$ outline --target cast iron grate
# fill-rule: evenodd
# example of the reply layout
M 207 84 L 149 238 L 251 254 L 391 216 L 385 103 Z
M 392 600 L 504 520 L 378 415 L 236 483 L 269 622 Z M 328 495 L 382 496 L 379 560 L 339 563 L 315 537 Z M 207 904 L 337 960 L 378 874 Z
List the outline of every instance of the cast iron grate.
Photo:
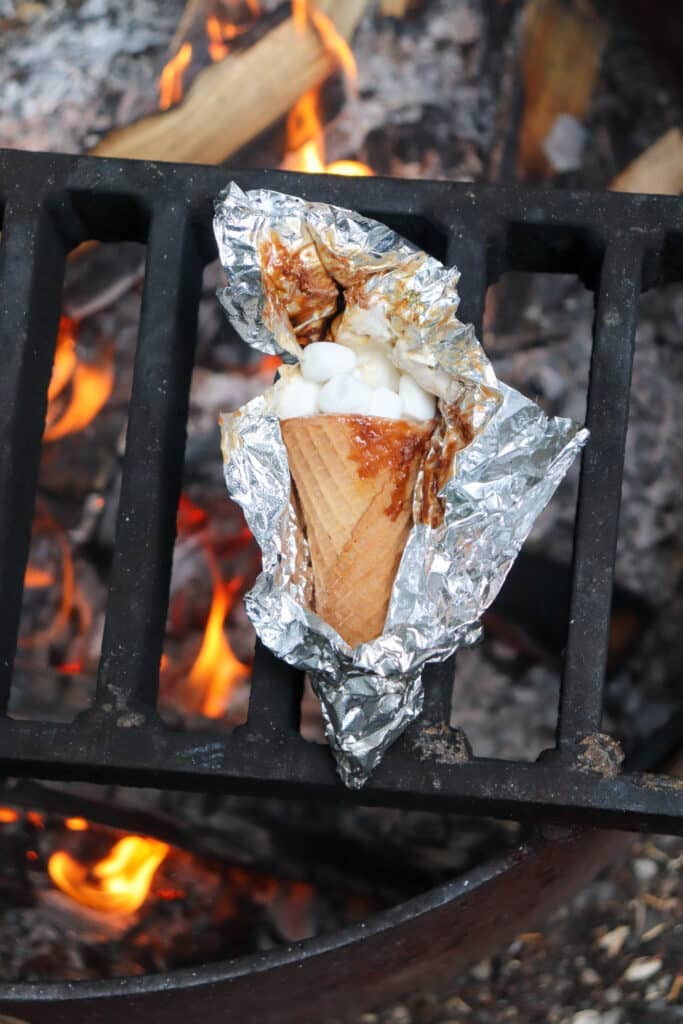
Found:
M 600 735 L 611 593 L 638 300 L 641 289 L 683 277 L 683 201 L 669 198 L 527 190 L 446 183 L 312 176 L 2 151 L 0 155 L 0 347 L 0 690 L 5 710 L 9 699 L 49 383 L 59 316 L 65 254 L 85 239 L 142 241 L 147 245 L 146 271 L 113 564 L 97 689 L 93 707 L 68 725 L 0 717 L 0 771 L 15 775 L 359 801 L 520 818 L 540 816 L 683 833 L 683 784 L 670 777 L 619 771 L 610 741 Z M 211 227 L 213 199 L 232 176 L 245 188 L 268 187 L 358 209 L 391 225 L 436 255 L 457 263 L 462 271 L 462 317 L 480 325 L 486 287 L 504 271 L 576 273 L 597 298 L 587 417 L 592 436 L 583 458 L 576 524 L 572 599 L 555 750 L 530 763 L 468 757 L 460 734 L 447 728 L 453 665 L 431 667 L 426 674 L 426 707 L 421 721 L 398 743 L 363 791 L 349 794 L 338 782 L 328 749 L 304 740 L 298 732 L 302 678 L 263 649 L 256 650 L 248 723 L 230 736 L 176 732 L 163 725 L 155 710 L 184 452 L 185 429 L 202 267 L 216 256 Z

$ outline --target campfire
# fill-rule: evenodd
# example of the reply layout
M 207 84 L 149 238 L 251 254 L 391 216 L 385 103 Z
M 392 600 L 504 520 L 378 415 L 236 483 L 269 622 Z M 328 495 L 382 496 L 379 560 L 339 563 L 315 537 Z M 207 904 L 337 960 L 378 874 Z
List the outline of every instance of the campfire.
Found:
M 605 148 L 613 125 L 590 107 L 609 30 L 598 15 L 571 19 L 565 3 L 526 3 L 528 25 L 516 19 L 517 4 L 418 2 L 191 0 L 127 43 L 120 32 L 103 58 L 108 101 L 96 98 L 103 81 L 98 68 L 82 81 L 82 118 L 67 105 L 62 126 L 71 149 L 103 156 L 219 165 L 226 183 L 234 169 L 267 168 L 342 176 L 487 180 L 505 185 L 511 179 L 642 189 L 655 176 L 658 189 L 678 190 L 681 138 L 675 127 L 643 155 L 629 167 L 610 149 L 601 169 L 577 141 L 583 131 Z M 516 829 L 487 822 L 446 822 L 425 812 L 285 804 L 240 797 L 145 790 L 133 795 L 124 787 L 58 782 L 7 782 L 0 797 L 1 895 L 18 910 L 8 931 L 5 979 L 93 979 L 144 974 L 270 951 L 362 920 L 430 888 L 518 841 Z M 9 714 L 17 721 L 61 724 L 87 720 L 97 688 L 126 445 L 145 443 L 126 435 L 145 273 L 140 243 L 86 243 L 69 256 L 47 402 L 41 461 Z M 202 765 L 201 790 L 224 737 L 245 742 L 256 640 L 242 601 L 260 570 L 259 551 L 238 508 L 226 499 L 217 440 L 217 413 L 236 408 L 270 386 L 281 360 L 251 352 L 230 332 L 214 295 L 223 277 L 215 262 L 204 270 L 182 482 L 159 678 L 158 715 L 174 736 L 199 737 L 190 757 L 172 763 L 182 789 L 186 766 Z M 498 758 L 528 763 L 553 744 L 570 583 L 570 549 L 577 485 L 572 476 L 534 539 L 536 553 L 520 562 L 487 622 L 488 642 L 459 659 L 453 717 L 478 756 Z M 652 418 L 677 415 L 667 387 L 660 407 L 653 365 L 674 332 L 672 310 L 650 304 L 649 366 L 636 362 L 635 445 L 657 453 L 664 480 L 658 491 L 641 463 L 625 483 L 625 585 L 615 588 L 608 668 L 617 681 L 606 719 L 611 733 L 637 740 L 642 720 L 659 722 L 671 709 L 672 617 L 661 606 L 673 596 L 673 566 L 662 568 L 653 553 L 669 525 L 672 468 L 666 433 Z M 542 279 L 537 288 L 515 270 L 487 292 L 485 342 L 502 376 L 539 400 L 549 413 L 583 418 L 593 306 L 579 285 Z M 450 242 L 434 207 L 386 202 L 378 189 L 366 208 L 445 260 Z M 428 777 L 422 763 L 448 724 L 453 681 L 448 669 L 426 697 L 431 733 L 416 746 L 420 782 Z M 25 110 L 33 148 L 60 149 L 59 114 L 44 97 L 46 115 L 29 91 Z M 11 23 L 40 65 L 41 32 L 62 31 L 51 13 L 28 3 Z M 295 728 L 306 739 L 324 743 L 320 711 L 307 686 Z M 661 613 L 646 664 L 631 660 L 645 629 Z M 263 732 L 277 761 L 280 726 Z M 432 798 L 449 761 L 438 760 Z M 22 927 L 36 929 L 22 954 Z M 554 73 L 544 63 L 551 36 Z M 474 320 L 481 309 L 462 291 Z M 523 103 L 516 86 L 523 77 L 528 90 Z M 63 61 L 77 60 L 65 39 Z M 645 491 L 657 514 L 642 508 Z

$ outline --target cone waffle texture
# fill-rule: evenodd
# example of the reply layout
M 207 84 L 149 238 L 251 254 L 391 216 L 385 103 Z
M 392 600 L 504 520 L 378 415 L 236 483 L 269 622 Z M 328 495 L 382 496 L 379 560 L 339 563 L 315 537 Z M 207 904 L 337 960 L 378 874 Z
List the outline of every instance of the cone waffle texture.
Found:
M 418 473 L 434 423 L 418 424 L 372 417 L 322 415 L 283 420 L 281 428 L 310 550 L 315 587 L 313 609 L 352 646 L 374 639 L 382 633 L 394 580 L 412 523 L 412 498 Z

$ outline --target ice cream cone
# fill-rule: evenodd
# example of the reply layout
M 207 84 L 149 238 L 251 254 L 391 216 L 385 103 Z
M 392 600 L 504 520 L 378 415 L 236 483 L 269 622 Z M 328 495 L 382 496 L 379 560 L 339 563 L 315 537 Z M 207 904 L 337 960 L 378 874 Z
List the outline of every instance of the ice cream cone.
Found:
M 352 646 L 373 639 L 382 633 L 394 579 L 412 522 L 412 498 L 416 480 L 434 424 L 351 415 L 322 415 L 282 420 L 281 430 L 309 544 L 315 586 L 313 609 Z

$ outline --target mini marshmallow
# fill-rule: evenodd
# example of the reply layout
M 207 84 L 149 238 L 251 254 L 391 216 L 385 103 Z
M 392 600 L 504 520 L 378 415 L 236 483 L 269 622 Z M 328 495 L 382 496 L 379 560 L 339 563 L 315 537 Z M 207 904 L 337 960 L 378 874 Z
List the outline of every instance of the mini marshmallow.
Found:
M 324 383 L 339 374 L 347 373 L 354 369 L 357 361 L 356 354 L 350 349 L 334 342 L 315 342 L 308 345 L 303 351 L 300 363 L 302 376 L 307 380 L 319 383 Z
M 347 373 L 334 377 L 323 386 L 320 393 L 320 409 L 322 413 L 333 414 L 369 415 L 372 392 L 368 385 L 351 373 Z
M 399 372 L 388 359 L 380 352 L 376 350 L 371 350 L 366 352 L 358 352 L 358 360 L 357 371 L 365 382 L 373 388 L 385 388 L 397 393 L 400 380 Z
M 393 391 L 385 387 L 381 386 L 373 389 L 371 396 L 369 411 L 370 415 L 375 416 L 392 419 L 400 419 L 402 416 L 402 403 L 400 397 Z
M 275 387 L 275 410 L 280 419 L 286 419 L 316 415 L 319 411 L 320 386 L 313 382 L 306 380 L 298 374 L 290 376 Z
M 428 420 L 434 417 L 436 410 L 436 398 L 427 392 L 409 376 L 402 374 L 399 385 L 399 395 L 401 400 L 404 415 L 417 420 Z

